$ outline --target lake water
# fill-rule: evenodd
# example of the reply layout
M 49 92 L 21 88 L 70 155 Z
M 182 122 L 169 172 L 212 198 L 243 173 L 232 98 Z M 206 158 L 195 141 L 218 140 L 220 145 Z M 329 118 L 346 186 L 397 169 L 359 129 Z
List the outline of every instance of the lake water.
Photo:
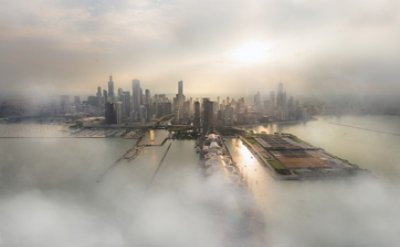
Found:
M 243 176 L 249 194 L 220 182 L 218 178 L 203 179 L 199 170 L 193 141 L 167 141 L 165 145 L 145 148 L 135 160 L 112 164 L 137 142 L 133 139 L 107 138 L 0 138 L 0 246 L 197 246 L 234 246 L 245 238 L 236 227 L 244 218 L 241 208 L 248 206 L 253 200 L 265 218 L 265 246 L 396 246 L 400 239 L 398 230 L 400 199 L 399 193 L 400 163 L 400 118 L 387 116 L 345 116 L 340 118 L 328 117 L 302 124 L 258 126 L 253 131 L 273 133 L 279 131 L 292 133 L 304 140 L 371 171 L 373 176 L 342 180 L 303 182 L 273 180 L 270 174 L 238 139 L 228 139 L 227 145 Z M 65 137 L 64 127 L 49 125 L 0 125 L 0 136 L 7 137 Z M 158 143 L 167 136 L 165 131 L 154 131 L 145 137 L 145 143 Z M 171 147 L 161 166 L 158 165 L 171 142 Z

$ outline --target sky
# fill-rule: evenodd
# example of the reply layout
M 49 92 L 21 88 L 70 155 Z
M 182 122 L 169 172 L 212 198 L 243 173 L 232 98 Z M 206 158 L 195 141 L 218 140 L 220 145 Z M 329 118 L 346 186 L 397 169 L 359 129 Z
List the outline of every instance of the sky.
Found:
M 277 83 L 282 81 L 290 92 L 302 94 L 337 93 L 384 94 L 398 94 L 400 90 L 400 45 L 400 2 L 396 0 L 355 0 L 349 1 L 307 0 L 256 0 L 250 1 L 228 0 L 211 1 L 177 0 L 137 0 L 133 1 L 77 0 L 0 0 L 0 93 L 57 94 L 63 93 L 94 94 L 97 86 L 106 87 L 109 74 L 113 75 L 116 86 L 130 91 L 132 79 L 139 78 L 143 88 L 148 88 L 154 93 L 174 93 L 177 89 L 177 80 L 185 81 L 185 94 L 230 93 L 234 94 L 241 93 L 249 94 L 259 91 L 266 93 L 276 88 Z

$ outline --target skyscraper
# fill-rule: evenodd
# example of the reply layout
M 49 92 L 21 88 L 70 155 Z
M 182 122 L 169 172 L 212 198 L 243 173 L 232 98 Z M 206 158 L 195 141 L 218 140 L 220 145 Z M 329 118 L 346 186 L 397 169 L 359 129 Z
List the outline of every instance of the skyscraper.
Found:
M 123 107 L 123 103 L 120 101 L 118 101 L 115 103 L 114 104 L 116 119 L 116 123 L 118 124 L 122 124 L 124 122 Z
M 107 103 L 108 101 L 107 90 L 103 90 L 103 93 L 104 103 Z M 105 107 L 104 105 L 103 107 Z
M 150 90 L 146 88 L 145 93 L 143 105 L 145 106 L 147 114 L 146 117 L 146 122 L 150 122 L 152 118 L 154 113 L 153 112 L 153 108 L 151 103 L 152 103 Z
M 201 112 L 200 103 L 199 101 L 195 101 L 194 104 L 194 126 L 197 130 L 198 129 L 201 127 Z
M 132 79 L 132 91 L 133 109 L 133 120 L 136 121 L 140 121 L 140 107 L 141 103 L 142 93 L 140 86 L 140 82 L 138 79 L 134 79 L 133 81 Z
M 176 109 L 177 119 L 178 123 L 180 120 L 180 116 L 184 114 L 183 110 L 183 106 L 185 101 L 185 97 L 183 93 L 183 82 L 182 80 L 178 82 L 178 94 L 176 95 L 175 102 L 176 106 L 175 104 Z
M 117 124 L 117 113 L 116 104 L 114 103 L 106 102 L 105 105 L 105 123 L 108 124 Z
M 145 97 L 144 104 L 150 104 L 151 102 L 151 96 L 150 91 L 151 90 L 147 89 L 145 91 Z
M 74 96 L 74 105 L 76 106 L 81 104 L 80 96 Z
M 122 88 L 118 88 L 117 93 L 117 101 L 122 101 L 123 93 L 124 92 Z
M 260 92 L 257 92 L 254 97 L 254 104 L 256 113 L 260 115 L 263 113 L 263 107 L 262 105 Z
M 214 102 L 209 100 L 208 98 L 204 98 L 203 101 L 203 133 L 205 134 L 212 130 L 214 126 L 214 110 L 213 105 L 214 107 Z
M 178 93 L 179 95 L 183 95 L 183 82 L 181 79 L 178 83 Z
M 109 76 L 108 87 L 108 101 L 112 103 L 115 101 L 114 85 L 114 83 L 111 75 Z
M 117 118 L 116 113 L 115 104 L 109 101 L 108 96 L 108 92 L 105 90 L 103 90 L 103 93 L 105 101 L 105 112 L 104 110 L 105 118 L 105 123 L 108 124 L 116 124 L 117 122 Z
M 61 113 L 63 113 L 64 114 L 69 112 L 70 108 L 70 100 L 68 95 L 61 95 L 60 98 L 60 105 Z
M 131 99 L 130 92 L 127 91 L 123 91 L 122 93 L 121 102 L 122 100 L 123 114 L 123 119 L 124 121 L 128 120 L 131 112 Z
M 285 103 L 285 93 L 284 91 L 282 82 L 281 81 L 278 85 L 277 98 L 277 107 L 283 107 Z
M 278 89 L 276 99 L 276 115 L 275 117 L 279 120 L 284 121 L 282 120 L 287 120 L 286 105 L 286 92 L 284 91 L 283 84 L 280 82 L 278 85 Z
M 272 108 L 276 107 L 275 106 L 276 97 L 275 99 L 275 93 L 276 92 L 272 91 L 270 93 L 270 99 Z
M 102 94 L 102 90 L 100 86 L 98 88 L 97 86 L 97 91 L 96 95 L 97 101 L 96 107 L 97 105 L 97 112 L 100 113 L 102 112 L 104 108 L 104 104 Z

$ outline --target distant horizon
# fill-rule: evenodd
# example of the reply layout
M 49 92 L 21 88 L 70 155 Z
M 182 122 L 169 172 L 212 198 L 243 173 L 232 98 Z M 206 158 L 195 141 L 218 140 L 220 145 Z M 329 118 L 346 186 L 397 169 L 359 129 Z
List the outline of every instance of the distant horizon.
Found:
M 400 95 L 396 92 L 388 93 L 372 93 L 368 94 L 358 93 L 314 93 L 293 93 L 289 90 L 285 88 L 287 93 L 289 97 L 293 97 L 296 99 L 324 99 L 331 100 L 344 98 L 349 99 L 351 98 L 356 99 L 364 99 L 385 100 L 385 99 L 389 100 L 398 99 Z M 0 92 L 0 101 L 5 99 L 9 100 L 16 99 L 32 99 L 36 101 L 42 101 L 57 100 L 60 96 L 65 95 L 72 97 L 77 96 L 86 98 L 90 96 L 95 96 L 95 91 L 92 93 L 83 93 L 63 92 L 48 94 L 45 96 L 41 95 L 25 93 L 8 93 Z M 273 91 L 277 92 L 275 88 L 270 90 L 261 91 L 247 92 L 242 94 L 238 93 L 231 93 L 233 94 L 226 93 L 207 93 L 209 94 L 201 93 L 189 93 L 184 91 L 184 95 L 188 98 L 188 97 L 192 97 L 194 99 L 209 98 L 212 100 L 216 100 L 218 96 L 222 100 L 228 97 L 235 99 L 243 97 L 246 99 L 248 98 L 252 98 L 256 93 L 260 92 L 261 98 L 269 98 L 270 92 Z M 176 96 L 176 92 L 155 92 L 150 88 L 149 88 L 152 96 L 156 94 L 164 94 L 171 99 Z M 132 90 L 123 88 L 124 91 L 132 92 Z M 106 86 L 101 89 L 107 90 Z

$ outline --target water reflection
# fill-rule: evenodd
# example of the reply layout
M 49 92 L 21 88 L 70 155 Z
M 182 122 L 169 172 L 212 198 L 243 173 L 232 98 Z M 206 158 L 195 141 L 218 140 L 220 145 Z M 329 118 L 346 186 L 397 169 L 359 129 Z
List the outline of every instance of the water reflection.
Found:
M 239 138 L 231 138 L 226 141 L 227 146 L 231 153 L 233 160 L 241 173 L 246 184 L 248 188 L 261 208 L 268 208 L 268 203 L 270 191 L 273 187 L 274 180 L 269 173 L 268 169 L 263 166 L 258 160 L 242 142 Z
M 149 138 L 151 143 L 154 143 L 155 137 L 155 131 L 153 130 L 149 130 Z

